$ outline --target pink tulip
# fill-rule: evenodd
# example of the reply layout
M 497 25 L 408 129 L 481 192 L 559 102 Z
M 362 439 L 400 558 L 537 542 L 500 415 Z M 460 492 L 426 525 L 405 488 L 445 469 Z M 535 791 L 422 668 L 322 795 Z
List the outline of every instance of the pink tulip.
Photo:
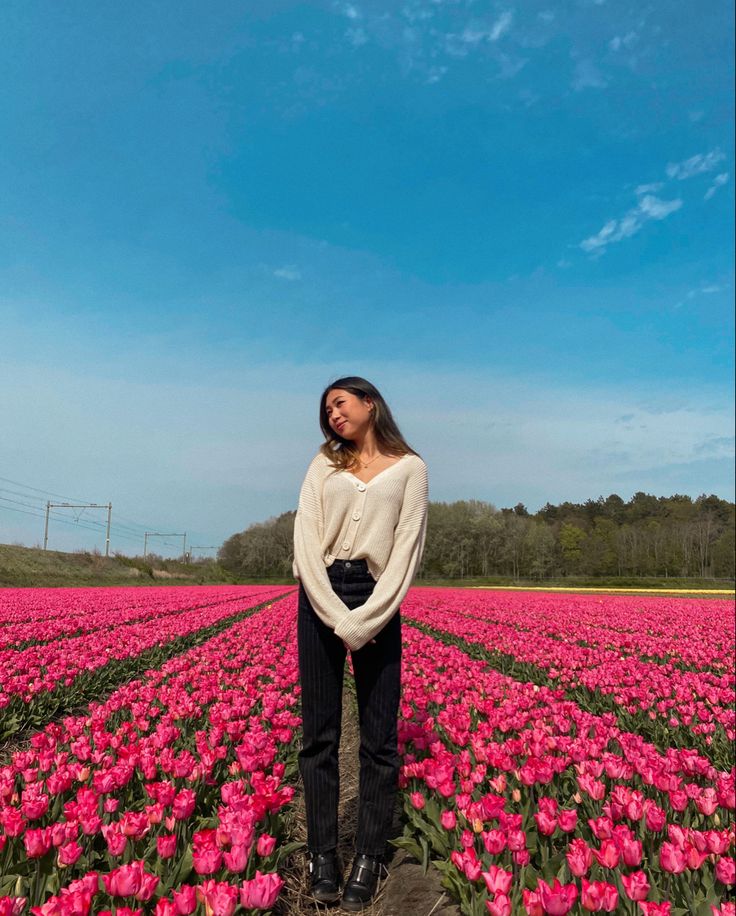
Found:
M 197 888 L 198 898 L 204 903 L 207 916 L 232 916 L 238 903 L 238 888 L 223 882 L 217 882 L 213 880 L 207 880 Z
M 716 878 L 722 883 L 726 885 L 733 885 L 736 881 L 736 861 L 732 857 L 721 856 L 716 863 L 715 870 Z
M 513 874 L 495 865 L 491 865 L 487 872 L 482 872 L 481 875 L 490 894 L 508 894 L 512 884 L 513 878 Z
M 138 901 L 145 902 L 149 901 L 153 896 L 160 882 L 159 876 L 143 872 L 141 876 L 141 884 L 139 889 L 135 896 Z
M 448 810 L 443 810 L 440 816 L 440 822 L 443 828 L 447 830 L 452 830 L 456 827 L 457 819 L 454 811 Z
M 566 856 L 569 869 L 573 875 L 579 877 L 587 875 L 593 862 L 593 852 L 583 838 L 575 838 L 570 842 Z
M 644 914 L 647 916 L 670 916 L 671 912 L 671 904 L 667 901 L 660 903 L 640 901 L 639 906 Z
M 51 833 L 49 828 L 33 828 L 35 829 L 28 828 L 23 837 L 26 853 L 29 858 L 40 858 L 46 854 L 51 847 Z
M 237 844 L 232 846 L 230 850 L 223 853 L 223 860 L 226 868 L 231 872 L 235 874 L 240 874 L 245 870 L 248 860 L 248 850 L 243 846 Z
M 542 904 L 540 895 L 538 891 L 534 891 L 524 888 L 522 892 L 523 903 L 528 916 L 544 916 L 545 911 Z
M 563 885 L 555 878 L 551 886 L 542 880 L 538 881 L 538 890 L 544 912 L 553 916 L 563 916 L 569 912 L 575 904 L 578 896 L 578 888 L 573 884 Z
M 276 846 L 276 838 L 267 834 L 262 834 L 258 840 L 256 848 L 257 854 L 262 857 L 267 857 L 272 854 Z
M 199 875 L 207 875 L 215 873 L 220 869 L 223 859 L 221 850 L 214 846 L 206 846 L 200 849 L 193 848 L 193 865 L 195 872 Z
M 127 897 L 134 896 L 140 891 L 143 870 L 138 862 L 121 866 L 108 874 L 102 876 L 103 884 L 107 893 L 111 896 Z
M 542 835 L 549 836 L 553 835 L 557 827 L 557 820 L 554 815 L 542 811 L 538 811 L 533 815 L 539 831 Z
M 614 912 L 618 904 L 618 892 L 615 886 L 602 881 L 590 882 L 584 877 L 582 883 L 581 904 L 583 908 L 591 912 Z
M 504 832 L 498 829 L 494 829 L 483 833 L 482 837 L 484 845 L 488 853 L 492 855 L 499 855 L 506 847 L 507 840 Z
M 674 874 L 680 874 L 686 869 L 686 860 L 684 851 L 673 844 L 665 841 L 660 848 L 659 865 L 665 871 Z
M 641 863 L 643 852 L 642 842 L 635 839 L 627 839 L 622 842 L 622 856 L 625 864 L 629 867 L 633 867 L 637 866 Z
M 736 916 L 736 904 L 732 902 L 723 902 L 719 910 L 715 905 L 711 905 L 712 916 Z
M 560 828 L 563 832 L 569 833 L 573 831 L 577 824 L 578 814 L 576 809 L 571 809 L 569 810 L 560 810 L 557 815 L 557 821 Z
M 644 872 L 640 870 L 627 875 L 621 875 L 621 880 L 627 895 L 631 901 L 642 901 L 646 899 L 650 889 L 650 885 Z
M 172 896 L 175 910 L 178 916 L 191 916 L 197 907 L 196 890 L 195 886 L 183 885 L 176 889 L 172 890 Z
M 410 794 L 409 798 L 412 805 L 415 809 L 420 810 L 425 807 L 426 801 L 424 795 L 420 792 L 414 792 Z
M 178 820 L 185 820 L 189 818 L 193 812 L 196 805 L 196 795 L 191 789 L 182 789 L 177 794 L 173 802 L 172 807 L 173 816 Z
M 612 869 L 618 866 L 620 858 L 620 852 L 614 840 L 607 839 L 602 841 L 600 850 L 593 849 L 593 854 L 601 866 L 605 868 Z
M 485 902 L 486 909 L 491 916 L 511 916 L 512 912 L 511 903 L 511 899 L 505 894 L 501 893 L 496 895 L 494 899 Z
M 171 858 L 175 854 L 177 845 L 177 838 L 175 834 L 167 834 L 165 835 L 160 835 L 156 838 L 157 852 L 160 858 L 165 859 Z
M 262 874 L 257 870 L 254 878 L 243 882 L 240 893 L 240 901 L 244 908 L 268 909 L 273 906 L 284 884 L 283 880 L 275 873 Z
M 59 847 L 57 855 L 58 859 L 59 866 L 67 866 L 75 864 L 83 853 L 83 848 L 75 840 Z
M 666 822 L 666 815 L 664 810 L 653 804 L 648 808 L 646 810 L 646 814 L 645 816 L 647 829 L 653 832 L 659 832 L 664 829 Z
M 0 916 L 21 916 L 25 907 L 28 898 L 20 897 L 4 897 L 0 899 Z

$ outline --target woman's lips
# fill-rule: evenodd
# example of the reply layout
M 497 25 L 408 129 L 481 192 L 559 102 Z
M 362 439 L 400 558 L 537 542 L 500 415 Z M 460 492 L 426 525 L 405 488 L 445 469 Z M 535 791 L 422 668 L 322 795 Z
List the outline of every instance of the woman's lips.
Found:
M 336 429 L 337 427 L 338 431 L 341 431 L 344 426 L 346 425 L 346 421 L 342 422 L 344 423 L 336 424 Z

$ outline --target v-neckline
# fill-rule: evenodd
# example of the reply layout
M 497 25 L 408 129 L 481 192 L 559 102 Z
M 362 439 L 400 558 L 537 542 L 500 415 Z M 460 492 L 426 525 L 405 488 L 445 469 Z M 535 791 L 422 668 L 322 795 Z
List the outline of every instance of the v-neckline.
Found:
M 345 468 L 343 472 L 365 486 L 368 486 L 380 476 L 399 464 L 404 458 L 408 457 L 408 453 L 400 456 L 397 460 L 387 467 L 380 471 L 368 481 L 362 480 Z

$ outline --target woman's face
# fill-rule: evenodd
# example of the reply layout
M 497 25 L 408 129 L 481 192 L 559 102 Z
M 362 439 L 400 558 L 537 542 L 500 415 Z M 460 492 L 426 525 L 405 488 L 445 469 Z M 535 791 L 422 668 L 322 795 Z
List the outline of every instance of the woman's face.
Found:
M 325 408 L 331 428 L 342 438 L 352 440 L 363 433 L 370 422 L 372 412 L 370 408 L 371 402 L 370 398 L 363 399 L 348 391 L 341 389 L 333 389 L 328 392 L 325 402 Z

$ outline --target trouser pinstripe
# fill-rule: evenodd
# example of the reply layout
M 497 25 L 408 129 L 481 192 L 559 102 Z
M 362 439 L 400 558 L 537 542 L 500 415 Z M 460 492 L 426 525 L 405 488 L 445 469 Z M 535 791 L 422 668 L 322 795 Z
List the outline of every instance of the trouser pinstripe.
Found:
M 298 606 L 298 647 L 303 726 L 303 741 L 299 756 L 299 768 L 304 786 L 309 850 L 315 854 L 336 849 L 339 787 L 338 752 L 341 729 L 342 693 L 346 651 L 342 640 L 317 616 L 300 582 Z M 397 746 L 397 726 L 401 671 L 401 619 L 398 611 L 375 637 L 376 643 L 367 645 L 352 654 L 360 723 L 360 752 L 359 801 L 356 852 L 376 856 L 383 855 L 392 821 L 400 764 Z M 350 610 L 367 601 L 376 584 L 364 559 L 336 560 L 327 568 L 332 588 Z

